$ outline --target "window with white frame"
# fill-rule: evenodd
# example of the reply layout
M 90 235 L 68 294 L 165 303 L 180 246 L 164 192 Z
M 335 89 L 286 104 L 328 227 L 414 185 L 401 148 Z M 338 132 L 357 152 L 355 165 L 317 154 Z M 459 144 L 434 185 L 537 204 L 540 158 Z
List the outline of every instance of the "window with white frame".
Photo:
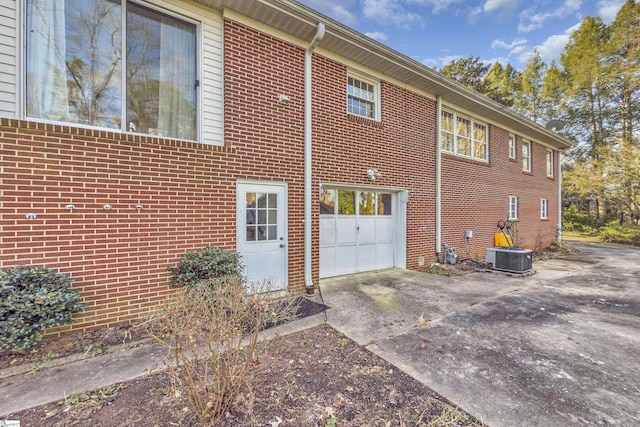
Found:
M 379 84 L 375 82 L 360 78 L 361 77 L 348 76 L 348 85 L 347 89 L 348 95 L 348 113 L 372 119 L 378 120 Z
M 522 146 L 522 153 L 523 171 L 527 172 L 531 172 L 531 142 L 527 141 L 523 141 Z
M 540 208 L 540 218 L 543 219 L 548 219 L 548 199 L 541 199 Z
M 515 135 L 511 134 L 509 134 L 509 139 L 508 141 L 509 145 L 508 150 L 509 148 L 509 158 L 512 159 L 516 159 L 516 140 Z
M 461 116 L 456 113 L 442 110 L 441 119 L 441 150 L 458 155 L 484 161 L 488 160 L 488 141 L 487 126 L 466 117 Z
M 168 11 L 143 6 L 137 2 L 122 0 L 68 0 L 62 1 L 26 0 L 26 116 L 33 118 L 189 140 L 198 140 L 198 23 L 180 18 Z
M 553 151 L 549 149 L 547 149 L 546 156 L 546 171 L 547 177 L 553 177 L 554 175 L 554 158 Z
M 518 197 L 516 196 L 509 196 L 508 199 L 508 220 L 514 220 L 518 219 Z

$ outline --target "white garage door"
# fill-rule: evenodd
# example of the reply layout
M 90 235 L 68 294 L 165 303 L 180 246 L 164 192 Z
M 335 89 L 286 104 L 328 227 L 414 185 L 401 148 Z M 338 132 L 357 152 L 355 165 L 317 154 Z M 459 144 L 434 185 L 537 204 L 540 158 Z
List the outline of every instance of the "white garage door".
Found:
M 390 193 L 367 191 L 324 188 L 320 202 L 320 277 L 326 277 L 394 267 L 394 195 Z

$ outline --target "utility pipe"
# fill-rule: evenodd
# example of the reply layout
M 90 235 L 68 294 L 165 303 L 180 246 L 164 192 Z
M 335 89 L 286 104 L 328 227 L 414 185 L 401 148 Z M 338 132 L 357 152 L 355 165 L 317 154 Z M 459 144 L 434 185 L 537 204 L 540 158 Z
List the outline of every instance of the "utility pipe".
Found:
M 325 32 L 325 27 L 324 23 L 318 23 L 315 35 L 306 50 L 304 61 L 304 269 L 305 285 L 308 295 L 314 295 L 314 285 L 312 279 L 312 55 L 315 48 L 319 42 L 323 39 Z
M 561 152 L 562 151 L 558 150 L 557 161 L 557 224 L 557 239 L 559 244 L 562 243 L 562 203 L 561 182 L 562 178 L 561 159 Z
M 436 98 L 436 166 L 435 191 L 436 189 L 435 198 L 435 210 L 436 208 L 435 216 L 436 238 L 436 254 L 438 261 L 441 253 L 441 128 L 442 106 L 442 99 L 439 94 Z

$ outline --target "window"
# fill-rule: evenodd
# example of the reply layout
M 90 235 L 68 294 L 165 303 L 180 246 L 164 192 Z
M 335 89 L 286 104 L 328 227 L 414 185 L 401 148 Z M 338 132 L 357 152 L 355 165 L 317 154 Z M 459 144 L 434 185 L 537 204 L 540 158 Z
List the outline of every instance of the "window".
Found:
M 518 219 L 518 200 L 517 196 L 509 196 L 508 199 L 508 220 L 514 220 Z
M 531 172 L 531 142 L 525 141 L 523 141 L 522 148 L 523 171 L 527 172 Z
M 392 195 L 389 193 L 383 193 L 363 191 L 341 190 L 323 188 L 320 198 L 320 215 L 335 215 L 337 210 L 338 215 L 356 215 L 356 199 L 357 201 L 357 214 L 361 216 L 388 216 L 392 215 Z
M 377 110 L 378 106 L 378 86 L 376 83 L 370 82 L 352 76 L 348 76 L 348 113 L 372 119 L 378 119 L 378 114 Z
M 70 0 L 53 2 L 48 0 L 27 0 L 26 17 L 26 116 L 34 118 L 190 140 L 198 139 L 197 108 L 198 88 L 197 71 L 197 25 L 158 11 L 124 0 Z
M 554 157 L 553 152 L 552 150 L 548 149 L 546 153 L 546 171 L 547 177 L 553 177 L 554 175 Z
M 515 135 L 511 134 L 509 134 L 509 158 L 512 159 L 516 159 L 516 140 Z
M 548 219 L 548 200 L 546 199 L 541 199 L 540 210 L 540 218 L 543 219 Z
M 486 161 L 488 157 L 487 143 L 488 139 L 487 134 L 487 126 L 483 124 L 447 111 L 442 111 L 441 122 L 441 147 L 443 151 L 470 158 Z

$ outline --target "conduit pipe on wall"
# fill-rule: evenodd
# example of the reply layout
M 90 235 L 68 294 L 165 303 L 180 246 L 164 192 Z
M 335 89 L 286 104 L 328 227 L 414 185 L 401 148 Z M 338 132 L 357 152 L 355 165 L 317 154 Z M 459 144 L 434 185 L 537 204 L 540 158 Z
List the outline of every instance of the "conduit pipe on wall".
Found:
M 312 278 L 312 55 L 315 48 L 325 35 L 325 27 L 324 23 L 317 23 L 316 33 L 305 52 L 304 65 L 304 268 L 305 286 L 307 290 L 307 294 L 314 295 L 314 286 Z
M 436 257 L 439 259 L 441 251 L 441 128 L 442 106 L 442 100 L 440 94 L 436 98 L 436 163 L 435 194 L 435 211 L 436 253 Z
M 558 151 L 557 160 L 557 237 L 558 243 L 562 243 L 562 203 L 561 182 L 562 178 L 561 159 L 561 151 Z

